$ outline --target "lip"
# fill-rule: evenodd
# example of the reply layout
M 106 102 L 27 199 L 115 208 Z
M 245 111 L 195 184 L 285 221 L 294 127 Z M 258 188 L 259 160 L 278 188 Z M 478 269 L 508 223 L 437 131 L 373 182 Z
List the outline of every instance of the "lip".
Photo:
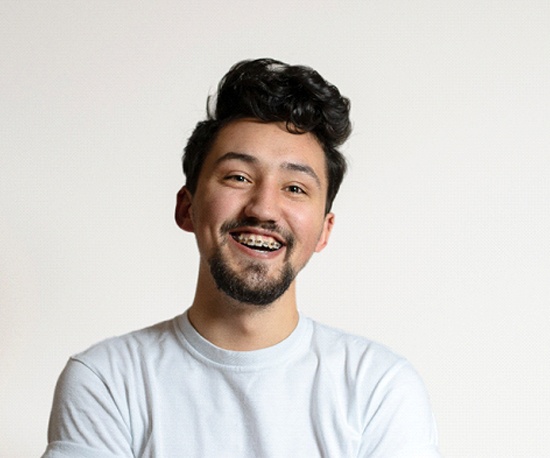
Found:
M 242 253 L 249 257 L 266 260 L 273 259 L 283 254 L 286 250 L 286 244 L 279 234 L 256 228 L 242 227 L 229 231 L 229 241 L 233 247 L 234 246 Z M 281 248 L 275 251 L 260 251 L 244 245 L 235 240 L 232 235 L 236 233 L 247 233 L 269 237 L 274 239 L 281 244 Z
M 248 227 L 241 227 L 228 231 L 230 235 L 237 233 L 248 233 L 256 235 L 264 236 L 269 237 L 274 239 L 284 247 L 288 244 L 285 241 L 278 233 L 253 227 Z

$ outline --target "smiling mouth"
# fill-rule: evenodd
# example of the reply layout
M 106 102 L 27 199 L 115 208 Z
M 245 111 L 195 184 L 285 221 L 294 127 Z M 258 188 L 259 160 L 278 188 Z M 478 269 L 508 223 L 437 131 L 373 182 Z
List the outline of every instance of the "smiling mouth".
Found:
M 239 243 L 249 248 L 259 251 L 272 252 L 281 249 L 283 245 L 278 241 L 271 237 L 263 235 L 247 233 L 232 233 L 231 236 Z

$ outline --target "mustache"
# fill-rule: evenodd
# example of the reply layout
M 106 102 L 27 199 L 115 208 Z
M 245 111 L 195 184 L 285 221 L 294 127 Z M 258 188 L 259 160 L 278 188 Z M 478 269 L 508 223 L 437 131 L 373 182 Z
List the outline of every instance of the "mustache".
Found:
M 247 218 L 235 219 L 224 222 L 220 228 L 220 235 L 223 235 L 229 232 L 244 226 L 248 227 L 257 228 L 272 232 L 278 234 L 282 239 L 289 250 L 293 247 L 295 240 L 294 236 L 288 231 L 282 228 L 274 222 L 270 221 L 260 221 L 259 219 L 251 217 L 245 217 Z

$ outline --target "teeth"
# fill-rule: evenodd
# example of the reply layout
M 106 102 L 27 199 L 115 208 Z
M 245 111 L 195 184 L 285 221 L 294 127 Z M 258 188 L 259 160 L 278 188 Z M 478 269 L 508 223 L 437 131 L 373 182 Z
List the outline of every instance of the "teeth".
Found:
M 239 243 L 252 247 L 260 247 L 272 250 L 276 250 L 280 248 L 281 244 L 275 240 L 268 237 L 264 237 L 260 235 L 246 234 L 239 234 L 236 238 Z

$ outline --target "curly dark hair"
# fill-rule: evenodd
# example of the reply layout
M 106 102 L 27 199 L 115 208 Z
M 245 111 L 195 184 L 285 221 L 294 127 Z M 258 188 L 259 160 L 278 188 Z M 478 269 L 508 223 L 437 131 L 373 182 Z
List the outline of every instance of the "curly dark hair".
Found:
M 254 60 L 246 60 L 235 64 L 218 84 L 217 98 L 207 97 L 207 119 L 198 123 L 185 148 L 183 159 L 183 169 L 186 176 L 186 186 L 193 195 L 196 189 L 200 172 L 206 156 L 213 144 L 220 129 L 232 121 L 244 118 L 254 118 L 264 122 L 284 122 L 289 132 L 296 134 L 311 132 L 322 145 L 326 158 L 328 181 L 326 212 L 330 211 L 346 170 L 346 160 L 337 148 L 344 143 L 351 133 L 351 123 L 349 117 L 350 102 L 346 97 L 342 96 L 337 88 L 325 80 L 314 70 L 305 66 L 291 65 L 273 59 L 265 58 Z

